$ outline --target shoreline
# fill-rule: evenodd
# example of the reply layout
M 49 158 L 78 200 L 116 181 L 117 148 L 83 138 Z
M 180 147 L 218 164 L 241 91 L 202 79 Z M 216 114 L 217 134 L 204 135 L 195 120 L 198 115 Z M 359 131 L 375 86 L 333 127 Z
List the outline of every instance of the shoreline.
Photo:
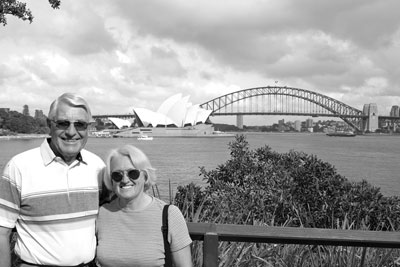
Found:
M 47 134 L 18 134 L 16 135 L 10 135 L 0 136 L 0 140 L 5 140 L 22 139 L 28 139 L 45 138 L 50 136 Z
M 241 132 L 241 131 L 237 132 L 233 131 L 231 132 L 224 132 L 224 134 L 215 134 L 207 136 L 158 136 L 154 135 L 154 137 L 210 137 L 231 137 L 236 135 L 237 134 L 308 134 L 306 135 L 313 134 L 326 134 L 322 132 L 309 133 L 311 132 L 282 132 L 284 133 L 276 132 L 269 132 L 245 131 Z M 26 139 L 30 139 L 43 138 L 50 137 L 49 134 L 18 134 L 14 135 L 0 135 L 0 140 Z M 367 133 L 360 135 L 356 135 L 359 136 L 400 136 L 400 134 L 398 133 Z M 104 138 L 106 137 L 101 137 L 93 136 L 89 135 L 90 138 Z M 130 138 L 132 137 L 127 137 Z

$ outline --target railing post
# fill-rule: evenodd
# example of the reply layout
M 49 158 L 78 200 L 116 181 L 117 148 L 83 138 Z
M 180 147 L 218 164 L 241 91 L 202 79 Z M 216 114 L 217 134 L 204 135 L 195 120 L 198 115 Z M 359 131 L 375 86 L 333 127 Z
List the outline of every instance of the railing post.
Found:
M 218 234 L 216 230 L 216 226 L 215 224 L 211 224 L 209 230 L 205 233 L 204 237 L 203 250 L 203 267 L 218 267 Z

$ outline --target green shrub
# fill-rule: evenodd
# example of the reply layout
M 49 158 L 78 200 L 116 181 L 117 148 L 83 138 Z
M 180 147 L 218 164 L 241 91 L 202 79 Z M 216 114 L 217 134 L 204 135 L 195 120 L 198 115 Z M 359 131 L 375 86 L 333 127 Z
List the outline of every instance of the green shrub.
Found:
M 228 224 L 236 224 L 349 229 L 390 230 L 394 231 L 400 229 L 400 200 L 396 197 L 385 197 L 380 193 L 380 189 L 372 186 L 367 181 L 351 182 L 339 174 L 331 164 L 321 161 L 315 156 L 300 152 L 276 153 L 268 145 L 251 151 L 244 135 L 237 135 L 234 141 L 229 144 L 231 158 L 213 170 L 208 171 L 203 167 L 199 169 L 207 185 L 203 187 L 193 184 L 178 187 L 175 202 L 189 221 Z M 361 261 L 367 260 L 371 266 L 392 266 L 395 259 L 399 257 L 399 251 L 380 249 L 369 249 L 368 255 L 363 248 L 352 248 L 317 246 L 256 244 L 219 242 L 220 266 L 359 266 Z M 196 242 L 193 247 L 195 266 L 201 266 L 201 245 Z
M 301 152 L 291 151 L 287 153 L 279 153 L 272 151 L 268 145 L 251 151 L 244 135 L 237 135 L 234 141 L 230 142 L 229 146 L 231 158 L 226 162 L 218 166 L 215 170 L 207 171 L 202 167 L 200 171 L 206 182 L 206 187 L 202 188 L 193 184 L 178 187 L 175 202 L 184 211 L 188 209 L 189 202 L 191 210 L 187 217 L 191 222 L 196 211 L 203 222 L 235 223 L 244 224 L 255 224 L 259 223 L 278 226 L 282 225 L 324 228 L 351 228 L 356 229 L 387 230 L 399 229 L 399 223 L 400 203 L 397 197 L 385 197 L 380 193 L 380 189 L 372 186 L 367 181 L 351 182 L 337 173 L 335 168 L 331 164 L 321 161 L 315 156 Z M 202 210 L 198 211 L 199 206 Z

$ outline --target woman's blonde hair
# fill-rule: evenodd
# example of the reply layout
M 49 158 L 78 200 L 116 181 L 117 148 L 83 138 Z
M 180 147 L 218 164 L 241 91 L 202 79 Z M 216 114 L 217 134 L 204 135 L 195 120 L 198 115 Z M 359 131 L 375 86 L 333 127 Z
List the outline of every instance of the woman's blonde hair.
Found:
M 105 162 L 106 164 L 106 170 L 104 174 L 103 181 L 108 190 L 112 191 L 111 169 L 111 162 L 114 158 L 124 156 L 129 158 L 135 168 L 143 172 L 145 176 L 144 192 L 146 192 L 150 187 L 154 185 L 156 181 L 156 177 L 155 170 L 152 166 L 147 156 L 138 148 L 132 145 L 125 145 L 119 148 L 111 150 L 108 155 Z

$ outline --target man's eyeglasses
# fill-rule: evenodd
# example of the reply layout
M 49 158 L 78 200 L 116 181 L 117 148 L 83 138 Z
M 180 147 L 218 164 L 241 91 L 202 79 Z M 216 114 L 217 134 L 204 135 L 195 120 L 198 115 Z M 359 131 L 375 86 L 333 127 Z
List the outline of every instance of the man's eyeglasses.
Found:
M 111 173 L 111 177 L 113 181 L 117 182 L 121 182 L 125 174 L 126 174 L 131 181 L 137 180 L 139 178 L 140 174 L 140 170 L 136 169 L 129 169 L 131 170 L 121 171 L 115 171 Z
M 61 130 L 66 130 L 71 126 L 69 125 L 73 124 L 76 130 L 79 131 L 83 131 L 87 129 L 89 124 L 88 122 L 82 121 L 76 121 L 72 122 L 67 120 L 50 120 L 55 123 L 56 128 L 60 129 Z

